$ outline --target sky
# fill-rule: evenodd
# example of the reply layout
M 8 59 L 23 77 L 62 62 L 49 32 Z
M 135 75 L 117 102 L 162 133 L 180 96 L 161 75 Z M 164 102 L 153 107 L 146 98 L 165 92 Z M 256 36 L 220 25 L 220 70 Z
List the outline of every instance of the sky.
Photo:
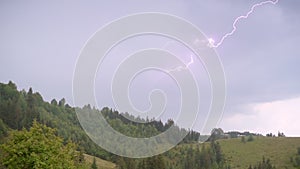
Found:
M 252 5 L 263 0 L 194 0 L 186 1 L 182 0 L 162 1 L 149 0 L 141 1 L 135 0 L 127 2 L 113 0 L 109 1 L 60 1 L 43 1 L 31 0 L 27 1 L 7 0 L 1 0 L 0 8 L 0 83 L 7 83 L 10 79 L 17 84 L 18 88 L 27 90 L 31 87 L 42 95 L 46 101 L 65 98 L 69 104 L 73 105 L 72 92 L 72 81 L 77 59 L 81 50 L 92 35 L 103 26 L 121 17 L 133 14 L 147 12 L 156 12 L 170 14 L 183 18 L 198 27 L 206 36 L 218 41 L 225 34 L 231 31 L 234 19 L 248 12 Z M 225 40 L 216 50 L 222 63 L 226 77 L 226 102 L 223 114 L 217 126 L 227 130 L 251 131 L 265 134 L 271 132 L 276 134 L 278 131 L 283 132 L 288 136 L 300 136 L 300 125 L 298 125 L 300 117 L 300 80 L 299 76 L 300 54 L 299 50 L 300 30 L 300 10 L 300 1 L 294 0 L 280 0 L 276 5 L 267 4 L 258 8 L 249 18 L 238 23 L 236 32 Z M 177 42 L 167 44 L 170 40 L 164 37 L 146 35 L 130 39 L 118 46 L 107 55 L 106 64 L 99 68 L 95 81 L 96 97 L 100 108 L 104 106 L 114 107 L 109 90 L 110 85 L 105 82 L 112 77 L 116 67 L 125 56 L 137 50 L 151 47 L 162 48 L 177 54 L 183 62 L 188 63 L 193 54 Z M 135 106 L 145 111 L 149 105 L 148 98 L 149 91 L 158 86 L 167 93 L 170 103 L 165 106 L 169 112 L 179 109 L 178 90 L 172 79 L 161 73 L 150 71 L 136 77 L 130 88 L 130 95 Z M 195 60 L 190 69 L 197 77 L 204 99 L 200 102 L 204 112 L 208 110 L 211 97 L 208 77 L 200 60 Z M 201 130 L 201 116 L 197 120 L 200 124 L 195 124 L 194 129 Z M 172 118 L 174 114 L 167 113 L 159 118 Z

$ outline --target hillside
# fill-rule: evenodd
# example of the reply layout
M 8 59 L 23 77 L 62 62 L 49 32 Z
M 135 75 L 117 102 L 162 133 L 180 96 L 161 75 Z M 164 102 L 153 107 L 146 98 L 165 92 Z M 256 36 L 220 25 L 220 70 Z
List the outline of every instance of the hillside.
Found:
M 254 164 L 261 160 L 263 156 L 270 159 L 272 164 L 273 164 L 279 169 L 283 169 L 287 168 L 289 169 L 294 168 L 290 161 L 290 157 L 294 157 L 297 153 L 297 149 L 300 145 L 300 138 L 282 137 L 265 137 L 259 136 L 261 137 L 254 137 L 254 141 L 250 142 L 243 143 L 240 138 L 232 139 L 219 140 L 222 150 L 225 155 L 226 162 L 231 164 L 232 169 L 247 169 L 250 164 Z
M 23 90 L 19 91 L 16 84 L 10 81 L 8 84 L 0 83 L 0 144 L 5 143 L 8 135 L 11 131 L 19 131 L 24 128 L 28 130 L 32 125 L 33 120 L 36 119 L 38 123 L 44 124 L 47 126 L 56 130 L 56 134 L 63 139 L 64 143 L 66 143 L 70 140 L 78 145 L 78 150 L 87 154 L 92 154 L 102 159 L 116 163 L 122 161 L 123 159 L 104 150 L 93 142 L 82 129 L 76 115 L 75 108 L 67 104 L 63 98 L 57 102 L 54 98 L 50 103 L 45 101 L 44 102 L 42 95 L 31 88 L 27 91 Z M 178 131 L 183 132 L 188 134 L 181 143 L 188 143 L 197 141 L 201 133 L 190 130 L 181 129 L 170 119 L 165 124 L 160 121 L 145 119 L 137 119 L 147 123 L 133 123 L 123 116 L 131 116 L 128 114 L 123 114 L 109 108 L 104 108 L 100 110 L 94 108 L 89 105 L 87 105 L 82 108 L 78 108 L 83 113 L 94 111 L 104 116 L 109 124 L 116 130 L 126 135 L 134 137 L 148 137 L 156 135 L 166 130 L 174 124 L 178 129 Z M 147 160 L 149 162 L 162 160 L 154 158 Z M 0 158 L 3 154 L 0 150 Z M 108 165 L 108 168 L 114 165 Z
M 92 165 L 93 161 L 94 157 L 95 158 L 97 167 L 101 169 L 114 169 L 116 168 L 116 164 L 113 163 L 109 161 L 104 160 L 100 158 L 86 154 L 84 154 L 84 158 L 89 165 Z
M 300 138 L 284 137 L 279 138 L 277 137 L 264 137 L 260 136 L 254 138 L 255 140 L 251 142 L 242 143 L 240 138 L 218 140 L 221 146 L 225 159 L 226 163 L 230 163 L 231 169 L 248 169 L 249 165 L 255 164 L 261 160 L 263 156 L 270 159 L 272 164 L 276 166 L 277 169 L 286 169 L 284 168 L 292 169 L 296 169 L 290 161 L 290 157 L 295 157 L 297 149 L 300 145 Z M 164 154 L 167 163 L 175 163 L 175 161 L 180 159 L 179 156 L 185 156 L 186 153 L 183 154 L 181 153 L 182 149 L 187 149 L 192 146 L 196 149 L 202 144 L 194 143 L 184 144 L 180 145 L 168 152 Z M 107 169 L 113 169 L 117 166 L 113 163 L 96 157 L 96 163 L 100 168 Z M 85 158 L 90 165 L 93 160 L 93 156 L 85 154 Z
M 86 153 L 84 156 L 87 163 L 91 164 L 94 158 L 91 154 L 96 155 L 96 163 L 99 168 L 108 169 L 120 168 L 125 169 L 193 169 L 203 168 L 208 169 L 214 168 L 223 169 L 248 169 L 249 165 L 255 165 L 262 161 L 263 156 L 267 159 L 271 159 L 271 164 L 276 166 L 277 169 L 286 168 L 293 168 L 291 157 L 297 161 L 297 165 L 300 166 L 300 138 L 271 137 L 255 136 L 254 141 L 242 143 L 241 138 L 231 139 L 219 139 L 224 137 L 218 137 L 218 134 L 225 133 L 220 129 L 214 129 L 210 138 L 210 142 L 199 144 L 198 140 L 201 134 L 192 130 L 181 129 L 171 119 L 164 123 L 160 121 L 145 119 L 137 119 L 146 123 L 134 123 L 123 116 L 131 116 L 128 112 L 124 114 L 106 107 L 99 111 L 89 105 L 79 108 L 84 114 L 93 111 L 103 115 L 111 126 L 116 130 L 126 135 L 133 137 L 151 137 L 167 130 L 170 126 L 175 125 L 180 132 L 189 133 L 179 145 L 161 155 L 142 159 L 136 159 L 124 158 L 110 153 L 97 146 L 86 134 L 81 127 L 76 116 L 75 108 L 65 103 L 64 99 L 57 101 L 54 98 L 50 103 L 43 100 L 42 95 L 32 89 L 19 91 L 14 83 L 10 82 L 7 84 L 0 83 L 0 145 L 6 142 L 8 137 L 9 133 L 20 130 L 24 128 L 29 129 L 34 119 L 39 123 L 43 124 L 56 130 L 55 134 L 62 138 L 64 145 L 70 140 L 78 145 L 77 152 Z M 0 150 L 0 157 L 4 155 Z M 132 115 L 131 119 L 137 118 Z M 299 151 L 297 156 L 297 147 Z M 214 141 L 216 139 L 220 140 Z

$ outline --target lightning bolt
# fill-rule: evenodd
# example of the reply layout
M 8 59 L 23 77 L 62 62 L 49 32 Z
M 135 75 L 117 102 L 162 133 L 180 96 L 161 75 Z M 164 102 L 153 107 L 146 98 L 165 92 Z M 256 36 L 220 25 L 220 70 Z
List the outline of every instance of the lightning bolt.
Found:
M 237 26 L 236 26 L 241 19 L 246 19 L 254 12 L 257 7 L 262 6 L 266 4 L 272 4 L 274 5 L 278 3 L 280 1 L 278 0 L 267 0 L 269 1 L 264 1 L 253 5 L 250 10 L 251 11 L 249 11 L 244 15 L 242 15 L 236 18 L 234 21 L 232 25 L 232 29 L 231 32 L 225 34 L 217 44 L 215 44 L 215 41 L 211 38 L 208 39 L 209 44 L 207 44 L 211 47 L 217 48 L 218 47 L 223 43 L 226 38 L 234 34 L 237 29 Z
M 167 70 L 168 73 L 175 71 L 180 71 L 189 69 L 190 65 L 194 63 L 193 57 L 191 55 L 190 57 L 190 61 L 186 64 L 184 65 L 186 66 L 179 66 L 173 69 Z
M 266 4 L 271 4 L 275 5 L 280 1 L 278 0 L 267 0 L 253 5 L 248 12 L 244 15 L 238 16 L 234 21 L 232 25 L 232 30 L 224 35 L 220 40 L 219 42 L 215 44 L 215 40 L 211 38 L 208 39 L 208 46 L 214 48 L 220 47 L 219 46 L 223 43 L 225 39 L 233 35 L 237 29 L 237 25 L 241 19 L 247 19 L 256 9 L 258 7 L 262 6 Z M 168 70 L 167 72 L 178 71 L 186 70 L 189 69 L 190 65 L 194 63 L 193 57 L 191 55 L 191 60 L 184 66 L 179 66 L 173 69 Z M 164 48 L 171 43 L 173 42 L 167 42 L 164 46 Z
M 186 66 L 178 66 L 172 69 L 166 70 L 168 73 L 176 71 L 181 71 L 189 69 L 190 65 L 192 65 L 194 62 L 192 55 L 190 55 L 190 60 L 189 62 L 184 65 Z M 169 45 L 175 42 L 173 41 L 167 41 L 169 42 L 165 42 L 167 43 L 162 47 L 166 49 L 168 45 Z

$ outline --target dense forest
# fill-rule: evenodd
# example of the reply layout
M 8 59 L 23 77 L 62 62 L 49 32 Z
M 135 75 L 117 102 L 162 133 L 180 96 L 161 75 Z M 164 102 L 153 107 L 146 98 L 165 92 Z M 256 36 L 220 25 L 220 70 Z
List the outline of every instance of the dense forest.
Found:
M 75 108 L 65 103 L 65 99 L 57 100 L 53 99 L 50 103 L 43 100 L 43 98 L 40 93 L 36 92 L 31 88 L 27 91 L 24 90 L 18 91 L 16 85 L 11 81 L 7 84 L 0 83 L 0 140 L 1 144 L 0 149 L 1 154 L 0 159 L 2 168 L 91 168 L 86 165 L 82 154 L 86 153 L 116 163 L 118 168 L 123 169 L 226 169 L 230 168 L 230 164 L 225 160 L 225 156 L 218 141 L 220 134 L 215 134 L 224 132 L 219 129 L 213 130 L 211 138 L 204 144 L 198 144 L 200 133 L 192 130 L 178 128 L 171 119 L 165 123 L 151 119 L 141 119 L 138 117 L 134 117 L 127 113 L 120 113 L 109 108 L 105 108 L 98 110 L 88 104 L 82 108 L 76 108 L 85 111 L 89 110 L 96 111 L 102 114 L 113 128 L 126 135 L 136 137 L 147 137 L 156 135 L 164 131 L 174 124 L 177 127 L 179 132 L 184 132 L 188 133 L 182 142 L 171 150 L 163 154 L 148 158 L 140 159 L 134 159 L 117 156 L 104 150 L 93 142 L 82 129 L 76 116 Z M 248 167 L 250 168 L 265 168 L 274 167 L 269 160 L 264 160 L 259 163 Z M 146 123 L 138 123 L 128 120 L 125 116 L 130 116 Z M 299 157 L 291 159 L 295 166 L 299 164 Z M 93 162 L 92 168 L 97 168 Z M 242 133 L 228 133 L 233 135 Z
M 63 143 L 67 144 L 69 140 L 78 145 L 77 150 L 89 154 L 118 163 L 122 164 L 122 160 L 128 161 L 128 159 L 121 158 L 102 149 L 91 140 L 82 129 L 76 117 L 75 109 L 66 103 L 64 98 L 58 101 L 54 99 L 49 103 L 43 100 L 41 94 L 37 92 L 33 92 L 32 87 L 27 91 L 24 90 L 18 91 L 16 85 L 11 81 L 7 84 L 0 84 L 0 133 L 1 141 L 2 143 L 12 130 L 24 130 L 24 128 L 28 130 L 32 126 L 34 119 L 38 123 L 46 125 L 48 127 L 56 129 L 56 134 L 63 139 Z M 160 121 L 145 119 L 138 119 L 139 121 L 143 121 L 147 123 L 134 123 L 123 116 L 129 116 L 129 113 L 122 114 L 117 111 L 107 108 L 103 108 L 101 111 L 91 107 L 90 105 L 86 105 L 81 109 L 92 109 L 102 114 L 113 128 L 126 135 L 137 137 L 149 137 L 161 133 L 175 123 L 170 119 L 165 124 Z M 181 144 L 186 143 L 196 142 L 201 134 L 192 130 L 190 131 L 184 131 L 189 133 L 184 139 Z M 151 157 L 144 162 L 152 160 Z M 153 158 L 155 161 L 158 157 Z

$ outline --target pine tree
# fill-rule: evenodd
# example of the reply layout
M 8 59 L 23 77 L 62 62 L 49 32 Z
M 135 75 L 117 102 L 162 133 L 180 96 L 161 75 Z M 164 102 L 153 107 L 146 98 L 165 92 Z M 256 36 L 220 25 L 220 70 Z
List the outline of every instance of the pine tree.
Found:
M 97 165 L 96 164 L 96 160 L 94 156 L 93 161 L 93 162 L 91 166 L 92 169 L 98 169 Z
M 252 134 L 251 134 L 247 140 L 249 142 L 254 141 L 254 138 Z
M 245 136 L 242 136 L 241 138 L 241 142 L 243 143 L 247 143 L 246 142 Z

